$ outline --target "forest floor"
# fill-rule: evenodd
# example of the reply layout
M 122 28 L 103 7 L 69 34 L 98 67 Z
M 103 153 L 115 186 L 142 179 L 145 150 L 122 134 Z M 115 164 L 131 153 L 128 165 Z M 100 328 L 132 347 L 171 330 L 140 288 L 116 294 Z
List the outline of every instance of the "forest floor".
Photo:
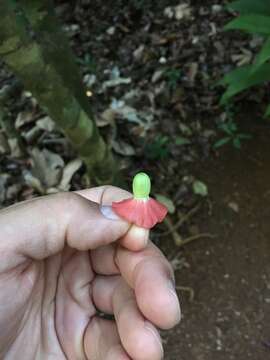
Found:
M 139 170 L 146 170 L 153 179 L 154 195 L 163 197 L 170 210 L 169 222 L 159 226 L 152 236 L 168 257 L 175 268 L 177 285 L 182 304 L 183 320 L 176 329 L 162 334 L 166 350 L 165 360 L 181 360 L 266 359 L 270 352 L 270 226 L 267 220 L 270 216 L 269 125 L 262 117 L 268 95 L 263 88 L 241 95 L 235 103 L 225 108 L 218 106 L 223 89 L 216 85 L 223 75 L 235 66 L 251 62 L 261 43 L 261 38 L 223 32 L 223 26 L 233 16 L 225 8 L 226 1 L 191 1 L 116 0 L 112 2 L 82 0 L 75 2 L 59 0 L 55 8 L 80 65 L 88 95 L 100 130 L 118 157 L 123 174 L 127 181 Z M 24 141 L 27 154 L 22 156 L 16 143 L 8 141 L 4 132 L 0 130 L 0 207 L 40 195 L 62 190 L 75 190 L 90 186 L 83 166 L 62 134 L 40 108 L 29 92 L 20 90 L 9 102 L 9 112 Z M 0 91 L 14 81 L 13 77 L 4 66 L 0 66 Z M 225 137 L 224 126 L 233 123 L 236 128 L 230 142 L 222 147 L 214 147 Z M 249 134 L 252 139 L 244 141 L 239 149 L 232 144 L 239 134 Z M 193 237 L 199 238 L 185 246 L 177 246 L 180 240 Z M 188 215 L 188 220 L 172 232 L 172 226 Z

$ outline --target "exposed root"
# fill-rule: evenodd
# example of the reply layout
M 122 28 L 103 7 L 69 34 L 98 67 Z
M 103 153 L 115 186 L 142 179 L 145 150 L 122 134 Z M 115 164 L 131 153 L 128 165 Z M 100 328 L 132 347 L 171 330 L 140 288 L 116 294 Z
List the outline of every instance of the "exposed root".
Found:
M 212 234 L 208 233 L 199 233 L 201 234 L 197 234 L 189 237 L 183 240 L 178 244 L 175 244 L 179 247 L 185 246 L 187 244 L 195 240 L 197 240 L 201 238 L 215 238 L 217 235 Z

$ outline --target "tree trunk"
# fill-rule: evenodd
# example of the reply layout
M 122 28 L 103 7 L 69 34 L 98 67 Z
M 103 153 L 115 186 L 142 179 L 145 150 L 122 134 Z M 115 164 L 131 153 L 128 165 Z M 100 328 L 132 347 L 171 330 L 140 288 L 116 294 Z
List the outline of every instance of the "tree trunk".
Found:
M 29 89 L 49 115 L 64 132 L 86 164 L 89 174 L 96 183 L 113 182 L 116 172 L 116 166 L 111 153 L 98 131 L 91 113 L 87 98 L 83 91 L 83 87 L 79 79 L 79 73 L 66 40 L 54 21 L 46 6 L 37 7 L 37 1 L 23 1 L 19 5 L 30 13 L 25 16 L 19 8 L 14 7 L 14 2 L 7 0 L 0 0 L 1 23 L 0 32 L 0 55 L 7 64 L 23 82 L 25 87 Z M 32 34 L 27 28 L 31 25 L 37 34 Z

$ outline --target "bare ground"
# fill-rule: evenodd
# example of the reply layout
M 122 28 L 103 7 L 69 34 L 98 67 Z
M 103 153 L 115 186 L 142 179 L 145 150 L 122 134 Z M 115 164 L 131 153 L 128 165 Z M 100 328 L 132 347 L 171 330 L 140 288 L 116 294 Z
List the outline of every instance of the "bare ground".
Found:
M 183 318 L 181 324 L 166 337 L 166 360 L 223 360 L 234 359 L 243 360 L 247 359 L 266 360 L 270 355 L 270 209 L 269 205 L 270 195 L 270 163 L 269 142 L 270 128 L 254 124 L 254 138 L 241 153 L 231 149 L 223 152 L 221 156 L 202 165 L 198 171 L 200 175 L 208 184 L 210 191 L 210 213 L 206 214 L 198 221 L 200 229 L 218 235 L 215 239 L 201 240 L 187 246 L 182 254 L 189 266 L 176 272 L 177 284 L 192 287 L 195 293 L 194 301 L 190 303 L 188 293 L 181 292 Z M 166 249 L 167 254 L 176 249 Z

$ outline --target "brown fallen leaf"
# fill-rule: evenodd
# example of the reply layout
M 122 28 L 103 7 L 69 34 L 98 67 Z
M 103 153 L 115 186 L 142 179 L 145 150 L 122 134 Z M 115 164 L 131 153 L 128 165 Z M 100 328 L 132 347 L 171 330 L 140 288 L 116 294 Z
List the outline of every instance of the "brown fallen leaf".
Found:
M 134 148 L 129 144 L 123 141 L 118 139 L 117 141 L 113 140 L 112 143 L 112 147 L 115 152 L 121 155 L 126 156 L 134 156 L 135 154 L 136 153 Z
M 10 148 L 11 154 L 12 157 L 17 158 L 21 157 L 23 154 L 21 149 L 19 143 L 18 139 L 14 138 L 10 138 L 12 139 L 8 139 L 8 143 Z
M 33 175 L 30 171 L 26 170 L 24 170 L 23 173 L 23 177 L 25 182 L 29 187 L 34 189 L 35 190 L 40 194 L 42 195 L 46 193 L 46 190 L 39 179 Z
M 70 188 L 70 183 L 72 178 L 75 173 L 79 170 L 83 163 L 81 162 L 83 161 L 78 158 L 71 161 L 65 166 L 63 171 L 62 178 L 58 187 L 59 190 L 64 191 L 68 191 Z
M 4 134 L 0 132 L 0 155 L 6 154 L 10 152 L 10 147 L 8 143 L 8 141 L 4 135 Z
M 55 124 L 52 119 L 48 116 L 45 116 L 36 121 L 36 126 L 39 128 L 46 131 L 51 132 L 55 129 Z
M 26 110 L 19 113 L 15 121 L 15 126 L 17 129 L 35 120 L 34 119 L 33 111 Z
M 59 184 L 64 166 L 65 165 L 63 159 L 57 154 L 50 151 L 46 149 L 40 150 L 37 148 L 33 148 L 31 152 L 32 162 L 33 160 L 32 175 L 39 180 L 45 189 L 56 186 Z
M 116 116 L 116 112 L 113 109 L 109 108 L 110 109 L 106 109 L 101 115 L 96 118 L 96 123 L 98 127 L 104 127 L 110 125 L 112 125 L 114 121 Z
M 10 176 L 7 174 L 0 174 L 0 207 L 1 205 L 5 200 L 6 198 L 6 185 L 8 180 Z
M 181 20 L 185 18 L 190 18 L 192 13 L 192 8 L 187 3 L 183 3 L 176 6 L 169 6 L 164 9 L 164 15 L 170 19 L 171 19 L 175 18 L 177 20 Z
M 192 62 L 189 67 L 188 75 L 189 81 L 193 83 L 197 75 L 198 71 L 198 69 L 199 67 L 197 62 Z

